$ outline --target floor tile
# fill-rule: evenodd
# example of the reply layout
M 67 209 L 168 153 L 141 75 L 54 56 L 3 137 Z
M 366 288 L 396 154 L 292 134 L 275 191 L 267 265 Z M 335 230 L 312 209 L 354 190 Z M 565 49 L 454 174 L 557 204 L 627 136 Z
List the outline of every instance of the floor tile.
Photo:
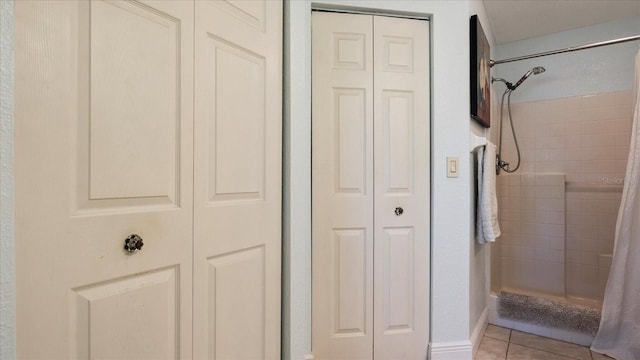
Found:
M 544 351 L 531 348 L 512 343 L 510 343 L 508 349 L 507 360 L 573 360 L 573 358 L 568 357 L 551 353 Z
M 484 335 L 484 336 L 499 340 L 506 341 L 508 342 L 511 333 L 511 329 L 510 329 L 489 324 L 486 329 Z
M 614 359 L 610 357 L 603 354 L 602 354 L 595 352 L 591 351 L 592 359 L 595 360 L 603 360 Z
M 545 351 L 551 353 L 568 357 L 573 359 L 586 360 L 591 360 L 590 352 L 588 348 L 573 344 L 552 339 L 525 333 L 513 330 L 510 339 L 511 344 L 516 344 L 531 348 Z
M 490 337 L 484 336 L 479 347 L 474 360 L 502 360 L 506 359 L 508 344 L 506 341 L 497 340 Z

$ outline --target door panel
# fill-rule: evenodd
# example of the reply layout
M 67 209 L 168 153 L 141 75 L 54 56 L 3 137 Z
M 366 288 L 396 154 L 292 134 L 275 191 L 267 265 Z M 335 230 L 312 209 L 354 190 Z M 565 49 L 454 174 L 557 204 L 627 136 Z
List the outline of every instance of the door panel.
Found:
M 313 66 L 312 113 L 312 215 L 313 297 L 312 312 L 314 356 L 319 359 L 371 359 L 373 354 L 373 151 L 373 95 L 372 20 L 370 16 L 313 12 L 312 17 L 312 60 Z
M 209 145 L 208 179 L 209 203 L 250 199 L 260 200 L 264 197 L 265 139 L 265 59 L 253 53 L 249 50 L 230 44 L 224 40 L 210 35 L 208 41 L 208 59 L 214 67 L 207 78 L 207 94 L 213 95 L 208 105 L 211 117 L 207 140 Z M 244 106 L 238 106 L 240 101 Z
M 17 350 L 20 358 L 38 359 L 107 358 L 130 358 L 147 359 L 191 357 L 192 186 L 193 52 L 193 8 L 181 2 L 164 1 L 152 2 L 66 2 L 16 1 L 16 149 L 16 216 Z M 123 250 L 124 240 L 132 232 L 140 235 L 146 244 L 139 253 L 131 255 Z
M 207 298 L 209 306 L 209 317 L 206 319 L 209 333 L 208 350 L 210 358 L 225 359 L 265 359 L 265 300 L 265 255 L 264 246 L 260 246 L 233 253 L 225 254 L 208 259 L 208 289 Z
M 88 139 L 81 135 L 79 141 L 88 143 L 89 200 L 110 199 L 130 199 L 156 197 L 165 197 L 176 201 L 177 160 L 179 140 L 177 136 L 180 126 L 178 113 L 180 94 L 176 86 L 180 81 L 179 19 L 140 3 L 110 2 L 98 1 L 81 5 L 80 21 L 90 23 L 90 33 L 80 46 L 89 48 L 80 50 L 91 54 L 80 61 L 88 61 L 89 78 L 82 77 L 80 91 L 88 94 L 91 100 L 80 104 L 90 114 L 85 119 Z M 146 133 L 152 129 L 148 136 L 135 135 Z
M 427 355 L 429 303 L 429 228 L 430 216 L 429 191 L 430 187 L 429 120 L 429 77 L 428 48 L 429 30 L 427 21 L 374 16 L 375 83 L 374 138 L 375 188 L 375 264 L 374 277 L 376 281 L 374 296 L 374 353 L 376 359 L 425 359 Z M 397 207 L 403 210 L 401 214 L 396 214 Z
M 180 327 L 176 320 L 180 318 L 176 312 L 179 296 L 177 279 L 179 275 L 176 267 L 145 273 L 73 290 L 71 317 L 75 317 L 71 324 L 71 332 L 78 335 L 73 341 L 79 358 L 86 359 L 90 358 L 107 359 L 146 358 L 157 359 L 172 357 L 179 358 L 179 335 L 176 330 Z M 126 328 L 121 325 L 126 324 Z
M 384 194 L 411 194 L 414 189 L 413 183 L 414 179 L 414 164 L 413 160 L 414 150 L 413 131 L 414 107 L 413 100 L 414 94 L 410 91 L 382 90 L 382 97 L 382 129 L 385 133 L 383 140 L 385 146 L 382 154 L 386 167 L 385 176 L 381 180 L 380 186 L 384 186 Z
M 335 192 L 343 194 L 366 195 L 367 178 L 368 167 L 366 165 L 367 153 L 367 130 L 366 91 L 362 89 L 334 88 L 332 98 L 335 109 L 336 133 L 338 137 L 335 150 L 337 163 L 333 173 L 335 174 Z
M 365 229 L 334 229 L 335 262 L 332 271 L 336 275 L 333 281 L 334 288 L 329 290 L 333 294 L 334 324 L 334 335 L 366 336 L 367 315 L 365 309 L 367 309 L 366 283 L 361 279 L 366 279 L 366 260 L 367 256 L 366 235 Z
M 182 130 L 180 106 L 182 73 L 180 35 L 184 22 L 154 7 L 137 2 L 113 2 L 95 1 L 78 3 L 77 80 L 78 113 L 77 130 L 77 210 L 84 213 L 150 206 L 172 208 L 179 206 L 180 155 L 180 134 Z
M 312 135 L 313 351 L 315 357 L 321 359 L 426 359 L 428 342 L 429 236 L 429 102 L 428 23 L 424 21 L 363 15 L 314 12 L 312 16 L 312 60 L 313 64 Z
M 414 231 L 412 227 L 385 228 L 381 249 L 386 255 L 381 266 L 386 272 L 384 279 L 381 283 L 383 291 L 381 291 L 382 297 L 379 301 L 385 304 L 386 311 L 380 319 L 383 323 L 384 334 L 399 333 L 414 330 L 414 316 L 415 302 L 413 296 L 415 290 L 413 278 L 415 265 L 413 257 L 415 241 Z
M 196 65 L 195 134 L 194 313 L 199 315 L 194 318 L 194 357 L 200 359 L 280 359 L 280 278 L 281 146 L 282 2 L 265 0 L 260 1 L 196 1 Z

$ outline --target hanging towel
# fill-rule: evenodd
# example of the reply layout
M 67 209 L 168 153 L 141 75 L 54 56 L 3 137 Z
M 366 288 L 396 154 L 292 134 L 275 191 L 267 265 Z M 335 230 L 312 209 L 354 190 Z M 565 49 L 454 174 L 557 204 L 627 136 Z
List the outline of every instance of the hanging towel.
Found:
M 484 147 L 480 147 L 477 152 L 478 172 L 478 185 L 476 229 L 476 235 L 479 243 L 494 242 L 501 232 L 498 221 L 498 210 L 496 190 L 496 171 L 495 167 L 496 155 L 496 144 L 489 142 Z

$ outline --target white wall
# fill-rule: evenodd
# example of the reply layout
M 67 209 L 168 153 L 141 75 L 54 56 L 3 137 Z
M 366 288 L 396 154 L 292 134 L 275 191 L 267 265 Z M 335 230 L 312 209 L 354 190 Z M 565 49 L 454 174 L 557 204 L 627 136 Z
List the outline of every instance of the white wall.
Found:
M 0 359 L 15 359 L 15 291 L 14 258 L 13 170 L 13 32 L 13 21 L 14 7 L 13 0 L 2 0 L 0 4 L 0 155 Z
M 514 83 L 529 69 L 535 66 L 544 66 L 547 72 L 528 78 L 512 95 L 512 103 L 524 102 L 617 91 L 631 89 L 634 71 L 634 59 L 640 44 L 640 40 L 619 44 L 497 65 L 493 67 L 492 76 L 504 78 Z M 640 34 L 640 17 L 631 17 L 619 20 L 534 38 L 498 45 L 496 49 L 494 60 L 526 55 L 608 40 Z M 501 92 L 505 86 L 500 86 Z
M 481 331 L 484 327 L 486 320 L 487 302 L 490 284 L 490 269 L 489 265 L 490 261 L 490 244 L 483 245 L 478 243 L 475 238 L 475 218 L 474 199 L 476 194 L 475 189 L 475 179 L 470 178 L 471 197 L 472 205 L 470 209 L 470 237 L 469 241 L 470 251 L 470 281 L 469 286 L 470 300 L 469 309 L 471 340 L 476 342 L 474 346 L 481 340 Z M 481 24 L 484 32 L 489 42 L 491 53 L 491 57 L 494 58 L 496 44 L 483 2 L 479 1 L 469 1 L 469 11 L 470 15 L 478 15 Z M 474 121 L 471 121 L 471 131 L 477 135 L 483 135 L 490 138 L 491 134 L 495 133 L 499 124 L 496 113 L 494 112 L 496 100 L 499 95 L 496 91 L 492 91 L 491 95 L 492 111 L 491 128 L 485 130 Z M 472 168 L 475 158 L 471 157 L 470 170 Z M 480 337 L 474 339 L 474 335 Z
M 470 130 L 469 109 L 469 1 L 338 1 L 325 0 L 316 2 L 324 5 L 358 7 L 368 10 L 409 12 L 431 16 L 432 82 L 432 203 L 431 342 L 438 348 L 465 349 L 469 348 L 470 322 L 469 313 L 470 215 L 469 210 L 471 205 L 468 136 Z M 310 264 L 310 154 L 310 53 L 310 1 L 290 1 L 285 17 L 286 36 L 285 41 L 285 61 L 288 65 L 285 81 L 288 97 L 285 101 L 286 115 L 285 154 L 285 217 L 283 221 L 285 251 L 283 260 L 287 271 L 284 281 L 289 297 L 283 306 L 285 315 L 283 349 L 286 359 L 301 359 L 311 351 Z M 461 161 L 460 178 L 446 178 L 446 156 L 458 156 Z

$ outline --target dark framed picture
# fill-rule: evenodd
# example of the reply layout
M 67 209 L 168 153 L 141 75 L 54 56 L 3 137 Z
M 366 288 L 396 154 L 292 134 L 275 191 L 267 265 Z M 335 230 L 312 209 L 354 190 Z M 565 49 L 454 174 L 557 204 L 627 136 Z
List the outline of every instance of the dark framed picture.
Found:
M 477 15 L 473 15 L 470 20 L 470 85 L 471 117 L 485 127 L 490 127 L 490 47 L 483 30 Z

